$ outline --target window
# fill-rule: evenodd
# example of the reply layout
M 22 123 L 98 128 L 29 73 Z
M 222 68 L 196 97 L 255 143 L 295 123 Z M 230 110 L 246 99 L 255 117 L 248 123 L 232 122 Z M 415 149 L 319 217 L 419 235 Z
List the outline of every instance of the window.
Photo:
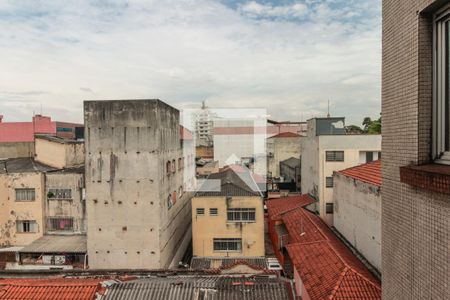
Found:
M 205 213 L 205 209 L 203 208 L 197 208 L 196 210 L 196 214 L 199 215 L 204 215 Z
M 182 168 L 182 159 L 180 158 L 178 158 L 178 170 L 181 170 Z
M 47 194 L 47 198 L 52 199 L 72 199 L 71 190 L 72 189 L 49 189 Z
M 372 152 L 367 152 L 365 153 L 366 159 L 366 163 L 371 162 L 374 160 L 374 153 Z
M 32 233 L 37 232 L 37 228 L 36 221 L 32 220 L 21 220 L 16 222 L 17 230 L 18 233 Z
M 56 217 L 52 217 L 47 219 L 47 229 L 50 231 L 73 231 L 73 218 L 64 218 Z
M 333 186 L 333 177 L 326 177 L 326 187 L 328 188 L 332 188 Z
M 218 214 L 218 208 L 210 208 L 210 215 L 213 216 L 217 216 Z
M 233 222 L 251 222 L 256 220 L 256 215 L 255 208 L 229 208 L 227 211 L 227 220 Z
M 176 169 L 176 162 L 174 158 L 172 161 L 171 169 L 172 167 L 172 173 L 175 173 Z
M 450 9 L 435 16 L 434 33 L 434 56 L 433 60 L 434 64 L 433 79 L 433 157 L 438 163 L 450 164 L 450 71 Z
M 329 214 L 333 214 L 334 210 L 334 204 L 332 203 L 326 203 L 326 213 Z
M 172 169 L 171 164 L 170 160 L 169 162 L 168 160 L 166 164 L 166 169 L 167 175 L 170 175 Z
M 15 189 L 16 195 L 16 201 L 35 201 L 35 189 L 33 188 L 18 188 L 20 189 Z
M 242 239 L 238 238 L 214 238 L 213 241 L 213 247 L 214 251 L 225 251 L 230 252 L 228 251 L 241 252 L 242 250 Z
M 326 161 L 330 162 L 337 161 L 335 162 L 340 162 L 344 161 L 344 151 L 326 151 Z

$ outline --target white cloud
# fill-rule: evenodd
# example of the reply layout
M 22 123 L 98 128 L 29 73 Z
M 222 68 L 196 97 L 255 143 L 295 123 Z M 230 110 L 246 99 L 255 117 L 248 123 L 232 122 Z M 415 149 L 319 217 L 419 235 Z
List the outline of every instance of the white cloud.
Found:
M 295 3 L 288 5 L 275 6 L 268 4 L 261 4 L 255 1 L 251 1 L 240 6 L 240 11 L 246 14 L 254 16 L 263 17 L 300 17 L 304 16 L 308 11 L 307 5 L 302 3 Z
M 287 16 L 296 17 L 285 9 L 294 5 L 277 6 L 260 4 L 266 17 L 276 13 L 287 17 L 254 19 L 242 13 L 243 5 L 235 9 L 212 0 L 184 1 L 166 1 L 131 1 L 113 6 L 94 6 L 87 1 L 66 2 L 48 1 L 10 2 L 15 5 L 0 7 L 0 111 L 8 119 L 22 119 L 43 106 L 43 112 L 55 114 L 53 118 L 82 121 L 82 99 L 99 99 L 159 98 L 177 107 L 191 107 L 206 99 L 209 105 L 219 107 L 267 107 L 270 114 L 279 119 L 296 119 L 326 112 L 326 100 L 332 100 L 332 114 L 347 115 L 356 121 L 367 115 L 376 117 L 380 110 L 380 68 L 381 34 L 379 13 L 354 23 L 342 21 L 336 9 L 311 6 L 305 21 L 295 22 Z M 360 14 L 365 13 L 366 6 L 349 6 Z

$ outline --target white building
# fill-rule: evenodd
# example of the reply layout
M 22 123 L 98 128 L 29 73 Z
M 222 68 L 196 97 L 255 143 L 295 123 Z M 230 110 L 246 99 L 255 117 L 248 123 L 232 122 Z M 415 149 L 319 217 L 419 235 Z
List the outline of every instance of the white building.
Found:
M 196 135 L 196 144 L 200 146 L 212 146 L 213 140 L 213 123 L 214 113 L 207 108 L 203 100 L 201 110 L 195 112 L 193 115 L 195 135 Z
M 320 215 L 329 225 L 333 225 L 333 172 L 341 170 L 379 158 L 381 154 L 381 135 L 349 135 L 345 133 L 345 118 L 313 118 L 308 121 L 308 132 L 307 136 L 301 138 L 301 187 L 302 193 L 307 193 L 319 200 L 316 208 Z
M 378 159 L 377 161 L 372 162 L 336 172 L 334 174 L 333 201 L 334 199 L 334 226 L 352 245 L 359 252 L 380 272 L 381 270 L 381 195 L 380 191 L 381 183 L 381 163 Z

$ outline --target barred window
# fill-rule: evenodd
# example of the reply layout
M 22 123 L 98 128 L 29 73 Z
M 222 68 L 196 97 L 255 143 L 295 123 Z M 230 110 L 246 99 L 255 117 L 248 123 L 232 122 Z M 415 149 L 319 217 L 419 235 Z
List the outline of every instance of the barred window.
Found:
M 197 208 L 196 210 L 196 214 L 199 215 L 204 215 L 205 213 L 205 209 L 203 208 Z
M 72 199 L 71 190 L 72 189 L 49 189 L 47 195 L 48 198 L 51 199 Z
M 37 232 L 37 226 L 36 221 L 32 220 L 20 220 L 16 222 L 16 229 L 18 233 L 33 233 Z
M 251 222 L 256 220 L 256 212 L 255 208 L 229 208 L 227 211 L 227 219 L 228 221 L 237 222 Z
M 218 214 L 218 208 L 210 208 L 210 215 L 213 216 L 217 216 Z
M 333 186 L 333 177 L 326 177 L 326 187 L 328 188 L 332 188 Z
M 50 231 L 73 231 L 73 218 L 69 218 L 53 217 L 47 219 L 47 229 Z
M 15 189 L 16 199 L 16 201 L 35 201 L 35 189 L 33 188 L 18 188 L 20 189 Z
M 242 239 L 238 238 L 214 238 L 213 241 L 213 247 L 214 251 L 228 251 L 241 252 L 242 250 Z
M 326 161 L 330 162 L 337 161 L 335 162 L 340 162 L 344 161 L 344 151 L 326 151 Z

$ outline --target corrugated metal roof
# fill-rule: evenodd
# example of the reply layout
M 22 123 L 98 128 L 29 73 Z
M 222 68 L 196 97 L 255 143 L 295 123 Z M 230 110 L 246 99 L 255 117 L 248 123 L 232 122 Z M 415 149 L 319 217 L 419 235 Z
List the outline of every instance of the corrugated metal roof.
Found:
M 35 161 L 31 158 L 15 158 L 13 159 L 9 159 L 0 161 L 0 174 L 15 173 L 39 172 L 45 172 L 53 170 L 57 170 L 54 168 L 46 165 Z
M 196 269 L 201 270 L 210 269 L 225 268 L 229 266 L 235 265 L 237 263 L 241 262 L 245 262 L 252 266 L 263 268 L 267 268 L 267 262 L 266 258 L 257 257 L 253 258 L 217 258 L 193 257 L 191 261 L 191 269 Z
M 44 235 L 44 236 L 31 243 L 31 244 L 23 248 L 20 252 L 23 253 L 87 253 L 87 242 L 86 235 Z
M 190 277 L 155 278 L 128 282 L 114 285 L 106 291 L 104 300 L 116 300 L 125 299 L 142 300 L 146 299 L 159 300 L 189 300 L 193 299 L 206 300 L 238 300 L 253 299 L 258 300 L 289 299 L 288 286 L 284 281 L 274 278 L 244 278 L 211 276 L 209 277 Z

